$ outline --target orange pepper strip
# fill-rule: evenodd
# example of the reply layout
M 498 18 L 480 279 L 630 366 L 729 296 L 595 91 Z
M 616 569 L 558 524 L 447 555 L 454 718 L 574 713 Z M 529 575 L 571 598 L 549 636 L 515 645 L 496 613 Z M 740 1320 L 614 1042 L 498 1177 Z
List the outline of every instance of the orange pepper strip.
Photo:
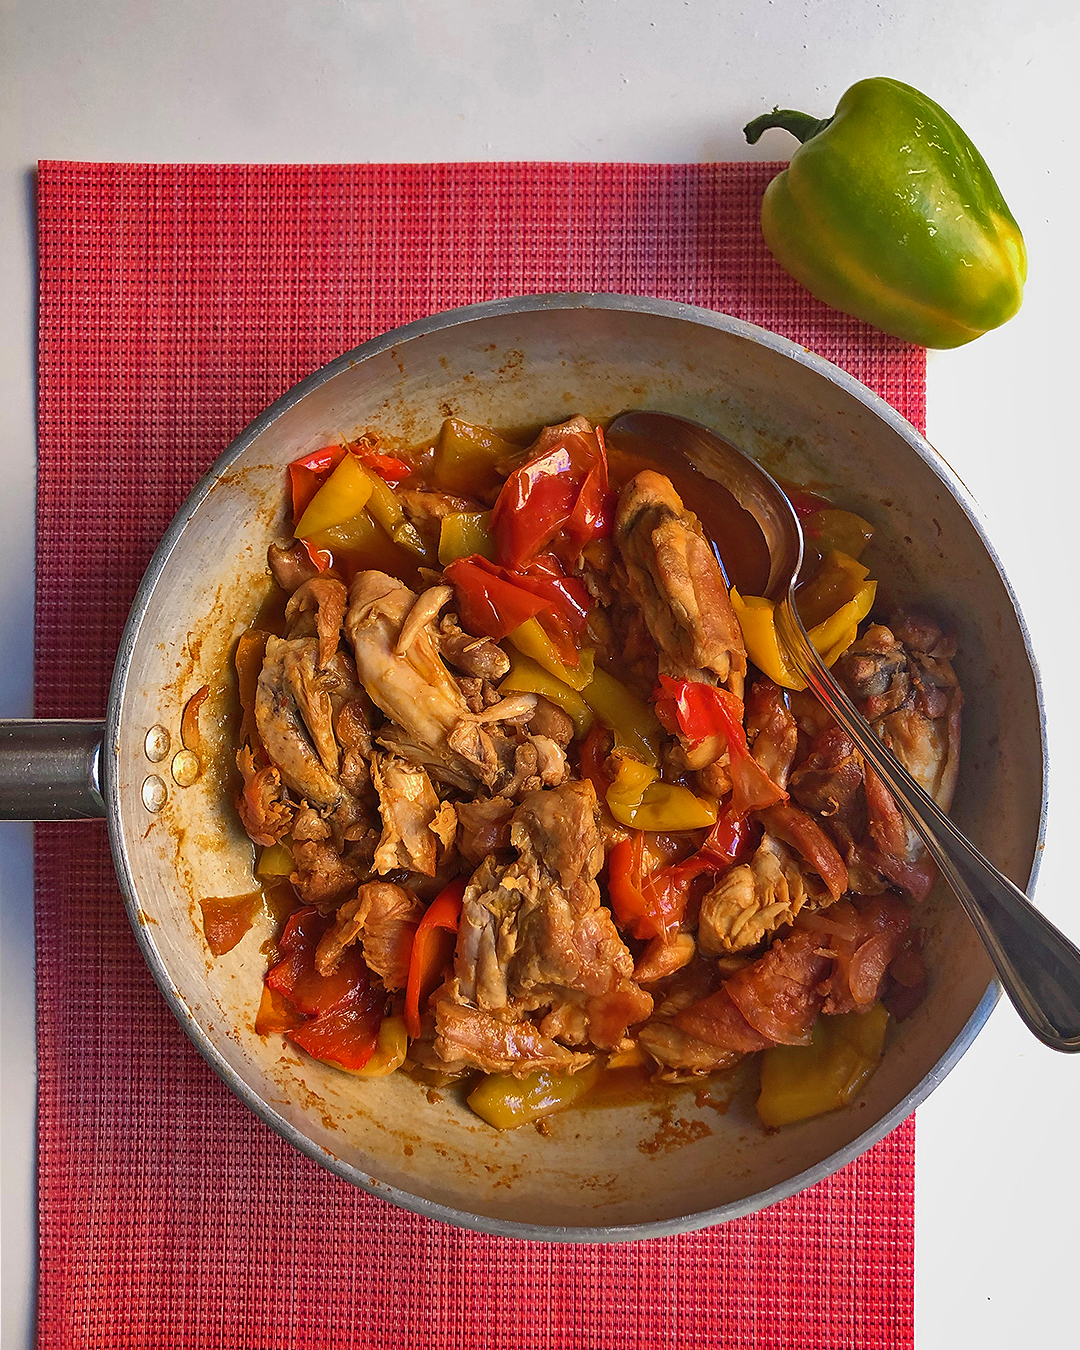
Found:
M 467 878 L 461 877 L 452 882 L 442 890 L 426 911 L 417 928 L 411 950 L 405 1000 L 405 1021 L 409 1036 L 416 1039 L 421 1033 L 421 1010 L 441 981 L 444 970 L 452 955 L 460 918 Z M 447 935 L 453 935 L 452 942 Z

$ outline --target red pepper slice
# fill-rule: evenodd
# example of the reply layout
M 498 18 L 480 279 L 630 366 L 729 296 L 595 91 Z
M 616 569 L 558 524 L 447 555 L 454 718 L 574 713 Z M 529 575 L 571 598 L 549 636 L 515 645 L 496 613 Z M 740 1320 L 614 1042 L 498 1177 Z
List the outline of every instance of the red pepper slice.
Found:
M 608 853 L 608 894 L 617 917 L 634 936 L 642 940 L 665 935 L 677 929 L 685 913 L 692 883 L 704 873 L 723 871 L 742 859 L 749 851 L 755 831 L 747 815 L 738 813 L 729 799 L 700 849 L 684 861 L 650 871 L 647 867 L 645 834 L 637 830 L 632 839 L 618 842 Z
M 385 993 L 373 987 L 359 947 L 347 948 L 333 973 L 322 976 L 315 967 L 315 953 L 320 939 L 333 922 L 332 916 L 325 916 L 309 905 L 290 916 L 278 945 L 283 958 L 268 972 L 265 983 L 272 992 L 285 998 L 306 1020 L 288 1035 L 292 1041 L 313 1057 L 349 1070 L 362 1068 L 374 1051 L 385 1004 Z
M 568 432 L 553 447 L 509 475 L 491 513 L 498 560 L 508 568 L 519 569 L 547 549 L 569 525 L 559 549 L 570 561 L 577 557 L 588 540 L 610 531 L 612 511 L 602 431 L 598 429 L 588 433 Z
M 468 631 L 498 639 L 504 638 L 528 619 L 536 617 L 548 634 L 565 664 L 577 667 L 579 660 L 573 636 L 582 632 L 587 611 L 587 593 L 580 583 L 563 575 L 554 559 L 534 562 L 528 573 L 514 573 L 477 555 L 451 562 L 444 570 L 444 577 L 455 587 L 461 620 Z
M 289 464 L 289 472 L 293 509 L 293 525 L 299 523 L 304 511 L 327 476 L 342 460 L 348 452 L 346 446 L 338 444 L 325 446 Z
M 632 838 L 618 842 L 609 852 L 607 858 L 607 889 L 612 908 L 620 922 L 638 939 L 645 940 L 662 936 L 665 930 L 664 916 L 658 911 L 653 899 L 645 890 L 644 834 L 636 830 Z
M 610 752 L 611 742 L 611 732 L 597 719 L 593 723 L 579 748 L 579 775 L 593 784 L 598 802 L 602 807 L 606 800 L 606 792 L 612 780 L 604 771 L 604 766 Z
M 823 496 L 808 489 L 793 484 L 781 482 L 781 486 L 795 510 L 797 515 L 802 519 L 820 510 L 833 507 L 833 503 Z
M 406 990 L 404 1017 L 409 1036 L 416 1039 L 421 1033 L 421 1014 L 430 996 L 441 982 L 446 968 L 452 959 L 467 878 L 461 877 L 452 882 L 441 891 L 420 920 L 412 944 Z
M 755 832 L 747 814 L 736 812 L 733 802 L 730 798 L 719 814 L 716 822 L 703 844 L 698 856 L 710 858 L 717 870 L 726 868 L 742 860 L 750 850 Z
M 523 589 L 507 580 L 502 569 L 477 555 L 452 561 L 444 570 L 444 578 L 455 587 L 459 611 L 464 627 L 469 632 L 498 639 L 503 638 L 526 621 L 543 613 L 547 607 L 543 598 Z
M 386 1000 L 385 994 L 369 985 L 354 990 L 344 1002 L 289 1033 L 289 1039 L 314 1058 L 350 1071 L 362 1069 L 376 1049 Z
M 521 571 L 503 574 L 518 587 L 546 600 L 575 636 L 580 637 L 585 631 L 591 606 L 589 594 L 584 584 L 576 577 L 568 577 L 558 559 L 549 553 L 537 558 Z
M 657 702 L 657 714 L 670 725 L 673 719 L 684 737 L 694 744 L 713 736 L 723 737 L 728 749 L 735 810 L 740 814 L 766 807 L 776 802 L 787 800 L 788 794 L 772 781 L 750 753 L 743 724 L 744 708 L 742 701 L 728 691 L 699 681 L 676 681 L 660 674 L 659 683 L 662 696 Z

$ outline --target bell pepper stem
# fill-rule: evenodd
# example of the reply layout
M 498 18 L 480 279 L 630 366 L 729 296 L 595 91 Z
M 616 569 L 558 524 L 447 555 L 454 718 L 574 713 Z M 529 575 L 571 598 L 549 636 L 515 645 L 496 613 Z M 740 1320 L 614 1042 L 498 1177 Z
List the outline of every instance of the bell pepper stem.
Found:
M 817 119 L 804 113 L 788 109 L 774 108 L 772 113 L 764 114 L 750 121 L 744 128 L 744 134 L 748 143 L 752 145 L 756 144 L 763 132 L 769 129 L 776 128 L 788 131 L 803 143 L 824 130 L 831 122 L 833 118 Z

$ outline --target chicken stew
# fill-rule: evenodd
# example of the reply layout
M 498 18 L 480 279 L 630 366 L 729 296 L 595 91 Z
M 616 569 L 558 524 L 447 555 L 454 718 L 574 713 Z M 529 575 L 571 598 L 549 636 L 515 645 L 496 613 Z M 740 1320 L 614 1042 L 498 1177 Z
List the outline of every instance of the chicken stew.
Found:
M 910 1014 L 927 985 L 915 912 L 934 880 L 932 867 L 881 781 L 781 657 L 768 602 L 745 592 L 755 574 L 702 474 L 606 441 L 602 428 L 578 416 L 523 444 L 450 418 L 434 445 L 388 455 L 372 436 L 309 453 L 288 470 L 294 536 L 268 551 L 279 604 L 238 642 L 240 818 L 259 852 L 255 873 L 281 922 L 255 1029 L 360 1077 L 403 1071 L 432 1087 L 461 1081 L 471 1108 L 493 1126 L 508 1129 L 585 1099 L 606 1073 L 622 1068 L 661 1083 L 693 1082 L 760 1058 L 759 1118 L 770 1129 L 846 1105 L 878 1065 L 890 1019 Z M 868 721 L 945 810 L 957 780 L 961 701 L 951 637 L 926 613 L 875 614 L 876 586 L 860 559 L 873 527 L 816 493 L 790 487 L 809 545 L 798 605 L 811 637 Z

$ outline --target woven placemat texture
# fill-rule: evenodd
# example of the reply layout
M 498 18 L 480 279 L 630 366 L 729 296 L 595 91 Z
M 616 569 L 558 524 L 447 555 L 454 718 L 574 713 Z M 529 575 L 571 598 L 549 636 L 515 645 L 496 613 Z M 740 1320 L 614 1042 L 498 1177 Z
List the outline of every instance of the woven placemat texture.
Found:
M 911 1122 L 833 1179 L 760 1215 L 702 1233 L 617 1247 L 548 1246 L 472 1235 L 402 1212 L 351 1188 L 297 1153 L 245 1111 L 197 1056 L 156 990 L 131 935 L 111 867 L 104 827 L 93 824 L 39 826 L 36 849 L 40 1075 L 40 1346 L 110 1350 L 277 1350 L 349 1346 L 417 1350 L 709 1347 L 713 1350 L 890 1350 L 912 1344 L 913 1128 Z M 381 331 L 452 306 L 520 293 L 584 289 L 652 295 L 720 309 L 787 335 L 848 369 L 919 425 L 925 408 L 923 354 L 823 307 L 786 277 L 765 251 L 756 222 L 761 194 L 776 165 L 159 166 L 46 163 L 40 167 L 40 440 L 36 697 L 38 716 L 101 716 L 123 619 L 156 542 L 197 477 L 262 407 L 322 363 Z

